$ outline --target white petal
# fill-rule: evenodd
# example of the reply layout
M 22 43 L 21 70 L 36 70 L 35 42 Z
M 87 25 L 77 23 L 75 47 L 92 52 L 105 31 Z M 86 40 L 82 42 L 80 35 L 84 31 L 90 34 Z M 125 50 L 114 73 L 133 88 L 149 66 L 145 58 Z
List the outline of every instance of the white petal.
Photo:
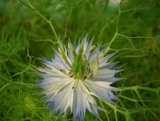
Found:
M 88 47 L 87 36 L 82 40 L 81 45 L 83 45 L 83 51 L 84 49 L 83 54 L 85 54 L 85 52 Z
M 97 75 L 95 76 L 108 75 L 115 74 L 121 70 L 117 70 L 106 68 L 101 68 L 100 70 L 99 68 Z
M 55 60 L 59 61 L 65 68 L 66 70 L 70 70 L 70 67 L 69 67 L 61 56 L 60 53 L 59 53 L 55 50 L 54 49 L 55 56 Z
M 80 45 L 76 47 L 76 54 L 78 55 L 79 50 L 80 46 Z
M 50 65 L 57 69 L 57 70 L 64 69 L 67 71 L 68 74 L 69 70 L 67 70 L 66 66 L 61 63 L 60 61 L 54 60 L 52 58 L 51 62 L 50 60 L 44 60 L 46 66 L 49 65 Z
M 49 100 L 48 98 L 49 103 L 48 108 L 48 110 L 52 109 L 53 113 L 55 113 L 59 111 L 60 112 L 59 116 L 67 111 L 67 109 L 72 107 L 73 103 L 73 98 L 74 90 L 72 89 L 73 83 L 74 82 L 70 83 L 69 83 L 59 90 L 57 94 L 52 96 Z M 51 105 L 51 109 L 50 107 Z
M 103 69 L 99 69 L 97 75 L 94 76 L 94 78 L 98 80 L 99 79 L 106 80 L 111 78 L 114 77 L 115 74 L 121 70 L 107 69 L 109 68 L 101 68 Z
M 102 65 L 98 67 L 101 69 L 102 68 L 107 68 L 111 69 L 118 63 L 120 62 L 109 62 L 104 64 L 99 64 Z
M 53 99 L 54 95 L 56 95 L 59 91 L 60 90 L 70 83 L 72 83 L 72 80 L 74 79 L 71 79 L 67 78 L 69 79 L 64 79 L 65 81 L 64 82 L 60 81 L 60 83 L 56 82 L 58 83 L 54 83 L 49 85 L 43 85 L 42 89 L 43 88 L 44 89 L 43 93 L 48 95 L 51 94 L 55 94 L 53 95 L 52 96 Z
M 90 53 L 90 49 L 92 45 L 93 42 L 93 38 L 89 43 L 84 52 L 85 56 L 86 55 L 88 61 L 88 59 Z
M 45 85 L 47 87 L 53 85 L 63 83 L 69 80 L 67 78 L 69 77 L 65 78 L 67 77 L 47 77 L 45 78 L 38 83 L 37 86 L 45 88 Z
M 116 100 L 117 99 L 111 91 L 110 89 L 113 87 L 105 86 L 107 87 L 101 86 L 104 84 L 95 83 L 94 81 L 86 80 L 84 81 L 87 83 L 85 83 L 87 87 L 88 87 L 91 92 L 95 93 L 97 97 L 103 100 L 106 100 L 112 103 L 115 103 L 111 100 Z
M 104 57 L 99 59 L 100 67 L 101 67 L 105 66 L 109 59 L 114 56 L 117 52 L 115 52 L 113 53 L 108 55 Z
M 48 76 L 56 76 L 60 75 L 61 76 L 65 76 L 61 71 L 56 69 L 53 67 L 49 65 L 45 65 L 48 67 L 46 68 L 35 67 L 37 70 L 43 73 L 48 74 Z
M 90 62 L 95 54 L 99 55 L 97 54 L 99 54 L 100 45 L 97 46 L 99 47 L 97 47 L 89 54 L 88 61 Z
M 93 95 L 92 97 L 90 93 L 89 95 L 89 92 L 87 88 L 85 86 L 82 81 L 81 81 L 77 82 L 77 84 L 75 90 L 73 106 L 73 112 L 74 120 L 83 121 L 85 116 L 86 108 L 92 113 L 98 117 L 99 119 L 98 110 L 97 112 L 98 108 L 98 107 L 93 97 Z
M 85 93 L 83 91 L 81 86 L 81 82 L 80 82 L 78 83 L 77 84 L 75 90 L 74 98 L 73 107 L 73 113 L 74 119 L 80 119 L 81 121 L 84 120 L 85 115 L 86 107 L 88 107 L 89 103 L 86 99 Z

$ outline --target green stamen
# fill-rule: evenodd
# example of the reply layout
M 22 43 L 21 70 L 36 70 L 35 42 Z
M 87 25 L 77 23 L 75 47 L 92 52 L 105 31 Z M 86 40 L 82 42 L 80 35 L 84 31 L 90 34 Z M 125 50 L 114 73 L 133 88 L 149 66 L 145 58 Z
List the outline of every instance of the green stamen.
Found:
M 94 45 L 92 45 L 92 48 L 91 46 L 90 51 L 94 50 L 96 46 Z
M 78 54 L 73 55 L 74 57 L 74 62 L 72 66 L 72 73 L 74 78 L 77 79 L 83 79 L 84 77 L 84 72 L 86 63 L 83 59 L 84 55 L 83 57 L 83 46 L 80 46 L 78 53 Z

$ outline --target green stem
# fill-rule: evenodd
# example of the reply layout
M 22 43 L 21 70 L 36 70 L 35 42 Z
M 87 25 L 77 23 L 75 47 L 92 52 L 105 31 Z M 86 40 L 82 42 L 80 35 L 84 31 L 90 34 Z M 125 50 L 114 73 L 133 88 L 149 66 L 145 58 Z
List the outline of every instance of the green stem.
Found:
M 116 25 L 116 29 L 115 33 L 108 46 L 106 50 L 105 49 L 105 54 L 109 51 L 112 44 L 116 38 L 118 34 L 118 32 L 119 20 L 121 13 L 120 7 L 119 6 L 119 11 L 117 16 L 116 19 L 117 17 Z
M 51 22 L 51 21 L 48 20 L 38 11 L 27 1 L 28 4 L 30 8 L 31 8 L 43 19 L 49 24 L 54 34 L 57 41 L 58 43 L 59 39 L 55 30 Z

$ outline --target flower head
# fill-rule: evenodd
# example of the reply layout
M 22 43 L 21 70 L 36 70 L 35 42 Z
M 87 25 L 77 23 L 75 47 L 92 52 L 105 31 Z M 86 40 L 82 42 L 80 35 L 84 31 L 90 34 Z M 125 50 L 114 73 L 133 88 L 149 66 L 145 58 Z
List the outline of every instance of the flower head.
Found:
M 87 36 L 81 41 L 79 41 L 78 45 L 72 45 L 69 41 L 67 49 L 60 41 L 58 51 L 54 50 L 55 59 L 50 60 L 44 59 L 45 68 L 37 67 L 37 70 L 41 71 L 40 77 L 43 79 L 36 85 L 39 87 L 44 89 L 43 94 L 47 95 L 46 96 L 44 101 L 49 103 L 47 109 L 53 111 L 53 114 L 59 112 L 58 117 L 65 113 L 69 109 L 72 114 L 73 112 L 73 120 L 83 121 L 84 119 L 86 110 L 93 114 L 100 119 L 97 111 L 101 109 L 96 102 L 96 98 L 107 101 L 113 103 L 113 100 L 118 99 L 114 95 L 112 91 L 118 91 L 118 89 L 110 86 L 115 81 L 119 80 L 119 78 L 115 78 L 115 74 L 121 70 L 113 68 L 116 63 L 110 62 L 108 60 L 116 54 L 114 53 L 107 55 L 105 49 L 100 50 L 100 44 L 97 48 L 95 45 L 92 45 L 93 39 L 89 42 L 87 40 Z

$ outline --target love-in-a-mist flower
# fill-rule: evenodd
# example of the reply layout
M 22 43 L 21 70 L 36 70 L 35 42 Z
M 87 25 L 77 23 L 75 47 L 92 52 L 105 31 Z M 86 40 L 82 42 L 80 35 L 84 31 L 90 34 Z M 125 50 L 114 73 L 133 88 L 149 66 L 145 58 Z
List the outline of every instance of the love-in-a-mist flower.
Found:
M 98 46 L 92 45 L 93 39 L 89 42 L 86 37 L 77 43 L 79 45 L 72 45 L 69 41 L 67 47 L 60 42 L 59 43 L 58 51 L 54 49 L 55 58 L 50 60 L 44 59 L 44 63 L 45 67 L 37 67 L 36 69 L 41 72 L 40 76 L 42 80 L 38 82 L 37 86 L 44 89 L 43 94 L 46 96 L 44 101 L 49 103 L 47 109 L 48 110 L 52 110 L 54 114 L 58 112 L 59 113 L 58 117 L 66 113 L 68 109 L 73 115 L 73 121 L 83 121 L 85 117 L 86 110 L 93 114 L 101 120 L 100 115 L 99 117 L 98 110 L 104 110 L 98 106 L 96 102 L 96 98 L 113 103 L 113 99 L 114 100 L 118 99 L 114 95 L 112 91 L 117 91 L 119 89 L 109 86 L 114 82 L 120 79 L 115 77 L 115 74 L 121 70 L 113 67 L 117 63 L 109 62 L 109 59 L 115 55 L 115 53 L 107 54 L 106 49 L 100 49 L 100 45 Z

